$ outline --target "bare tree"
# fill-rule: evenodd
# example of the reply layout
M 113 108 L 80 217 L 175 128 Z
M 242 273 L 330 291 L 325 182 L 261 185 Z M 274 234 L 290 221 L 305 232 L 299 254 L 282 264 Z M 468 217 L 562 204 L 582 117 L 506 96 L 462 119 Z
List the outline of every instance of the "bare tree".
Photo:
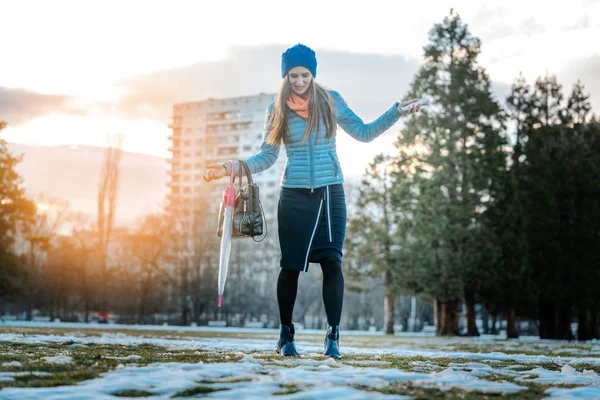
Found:
M 30 219 L 24 221 L 21 227 L 21 233 L 24 240 L 23 245 L 27 259 L 29 278 L 27 293 L 27 319 L 31 320 L 33 316 L 33 310 L 36 304 L 43 307 L 48 306 L 48 289 L 47 282 L 48 278 L 47 257 L 52 245 L 52 241 L 56 239 L 58 231 L 64 228 L 70 217 L 68 201 L 44 194 L 39 194 L 33 199 L 36 206 L 36 214 Z
M 163 298 L 164 289 L 167 278 L 166 272 L 162 266 L 161 259 L 164 254 L 167 244 L 166 235 L 168 227 L 162 215 L 152 214 L 144 217 L 140 225 L 136 231 L 127 235 L 123 235 L 123 239 L 126 243 L 130 255 L 134 262 L 136 274 L 131 290 L 137 293 L 137 323 L 147 323 L 148 314 L 162 310 L 164 305 L 160 303 Z
M 120 133 L 113 136 L 109 136 L 100 178 L 98 196 L 97 227 L 99 252 L 98 257 L 102 289 L 100 307 L 105 311 L 108 307 L 107 287 L 108 283 L 107 257 L 114 221 L 118 188 L 119 172 L 119 167 L 121 156 L 121 148 L 123 137 Z

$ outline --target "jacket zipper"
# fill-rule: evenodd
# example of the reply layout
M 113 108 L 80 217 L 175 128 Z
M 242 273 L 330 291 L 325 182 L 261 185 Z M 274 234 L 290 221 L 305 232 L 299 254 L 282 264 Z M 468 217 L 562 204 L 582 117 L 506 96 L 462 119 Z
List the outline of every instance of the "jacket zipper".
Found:
M 305 263 L 304 272 L 307 272 L 308 268 L 308 261 L 312 245 L 313 240 L 320 220 L 323 203 L 323 199 L 321 199 L 317 216 L 314 228 L 309 242 L 305 259 Z
M 309 143 L 309 163 L 310 179 L 310 183 L 311 193 L 314 193 L 314 181 L 313 160 L 313 154 L 312 131 L 311 134 L 308 139 Z
M 333 241 L 331 225 L 331 212 L 330 197 L 330 193 L 329 186 L 326 186 L 327 207 L 327 216 L 328 232 L 328 236 L 329 242 Z

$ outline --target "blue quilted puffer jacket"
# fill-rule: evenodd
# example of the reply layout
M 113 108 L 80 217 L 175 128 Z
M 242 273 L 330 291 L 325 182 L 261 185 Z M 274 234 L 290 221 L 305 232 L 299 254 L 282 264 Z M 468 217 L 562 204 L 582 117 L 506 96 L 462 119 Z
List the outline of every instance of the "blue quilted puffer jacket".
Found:
M 336 151 L 336 144 L 335 137 L 328 141 L 326 137 L 325 125 L 321 122 L 319 137 L 315 144 L 316 132 L 312 131 L 309 139 L 302 141 L 307 121 L 288 108 L 288 136 L 284 142 L 287 158 L 287 162 L 281 180 L 281 186 L 288 188 L 304 188 L 313 189 L 329 185 L 343 183 L 343 175 Z M 401 115 L 397 109 L 397 102 L 382 115 L 371 123 L 365 124 L 348 106 L 340 94 L 334 91 L 330 91 L 334 106 L 337 122 L 343 130 L 359 141 L 370 142 L 392 127 L 399 119 Z M 264 136 L 260 152 L 246 160 L 252 174 L 263 171 L 271 167 L 277 160 L 281 145 L 266 144 L 265 140 L 270 131 L 269 115 L 275 103 L 267 108 Z M 231 171 L 229 163 L 226 163 L 228 175 Z M 235 162 L 236 172 L 239 172 L 239 164 Z

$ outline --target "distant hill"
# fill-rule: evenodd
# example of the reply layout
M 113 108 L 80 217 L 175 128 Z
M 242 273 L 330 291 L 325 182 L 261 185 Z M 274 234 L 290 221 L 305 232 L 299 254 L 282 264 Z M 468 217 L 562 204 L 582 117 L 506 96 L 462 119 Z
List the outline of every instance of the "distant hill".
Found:
M 89 146 L 36 146 L 13 143 L 8 143 L 9 150 L 14 154 L 23 154 L 24 158 L 17 168 L 24 180 L 28 193 L 33 194 L 41 192 L 68 200 L 73 209 L 77 209 L 95 218 L 96 213 L 98 185 L 105 148 Z M 135 153 L 123 152 L 121 163 L 121 168 L 116 219 L 119 225 L 129 224 L 142 215 L 158 210 L 167 193 L 167 178 L 168 164 L 165 158 Z

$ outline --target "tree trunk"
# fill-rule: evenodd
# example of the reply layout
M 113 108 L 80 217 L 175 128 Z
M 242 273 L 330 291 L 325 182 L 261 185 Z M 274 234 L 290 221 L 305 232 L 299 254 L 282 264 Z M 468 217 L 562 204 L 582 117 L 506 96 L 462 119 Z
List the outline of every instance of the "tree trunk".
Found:
M 559 309 L 558 322 L 558 335 L 557 339 L 568 340 L 574 340 L 574 336 L 571 327 L 572 319 L 572 310 L 570 305 L 568 302 L 564 302 Z
M 490 333 L 489 324 L 489 315 L 487 312 L 483 311 L 482 312 L 482 326 L 483 332 L 484 334 L 488 334 Z
M 187 326 L 189 324 L 188 319 L 189 321 L 189 309 L 187 306 L 187 304 L 186 303 L 183 307 L 182 312 L 182 324 L 183 326 Z
M 384 291 L 385 295 L 384 299 L 385 333 L 394 335 L 394 326 L 395 322 L 394 317 L 394 310 L 395 296 L 393 295 L 392 284 L 392 272 L 388 270 L 385 274 L 384 281 Z
M 467 329 L 466 336 L 478 336 L 480 335 L 477 328 L 476 323 L 475 300 L 475 292 L 471 288 L 465 287 L 464 292 L 466 311 L 466 323 Z
M 84 320 L 87 324 L 89 321 L 89 314 L 90 310 L 89 297 L 88 299 L 89 294 L 85 296 L 84 303 Z
M 442 302 L 442 323 L 440 335 L 443 336 L 456 336 L 460 335 L 459 326 L 459 314 L 458 310 L 460 303 L 460 299 L 453 299 Z
M 517 326 L 516 319 L 516 309 L 513 301 L 508 299 L 505 309 L 507 327 L 506 330 L 507 338 L 512 338 L 514 339 L 519 338 L 519 330 Z
M 434 324 L 437 336 L 441 336 L 442 320 L 442 309 L 441 302 L 438 298 L 434 298 L 433 307 L 433 316 Z
M 589 325 L 591 331 L 591 335 L 590 335 L 592 339 L 600 339 L 600 313 L 594 310 L 595 311 L 592 311 Z
M 556 324 L 556 307 L 554 303 L 550 302 L 540 301 L 539 319 L 540 323 L 540 339 L 557 339 Z
M 497 323 L 497 313 L 494 313 L 492 316 L 492 323 L 491 330 L 491 334 L 495 334 L 494 335 L 498 334 Z
M 579 341 L 583 341 L 592 339 L 592 333 L 590 329 L 590 323 L 589 325 L 591 313 L 587 310 L 584 311 L 579 311 L 577 319 L 578 319 L 577 340 Z

